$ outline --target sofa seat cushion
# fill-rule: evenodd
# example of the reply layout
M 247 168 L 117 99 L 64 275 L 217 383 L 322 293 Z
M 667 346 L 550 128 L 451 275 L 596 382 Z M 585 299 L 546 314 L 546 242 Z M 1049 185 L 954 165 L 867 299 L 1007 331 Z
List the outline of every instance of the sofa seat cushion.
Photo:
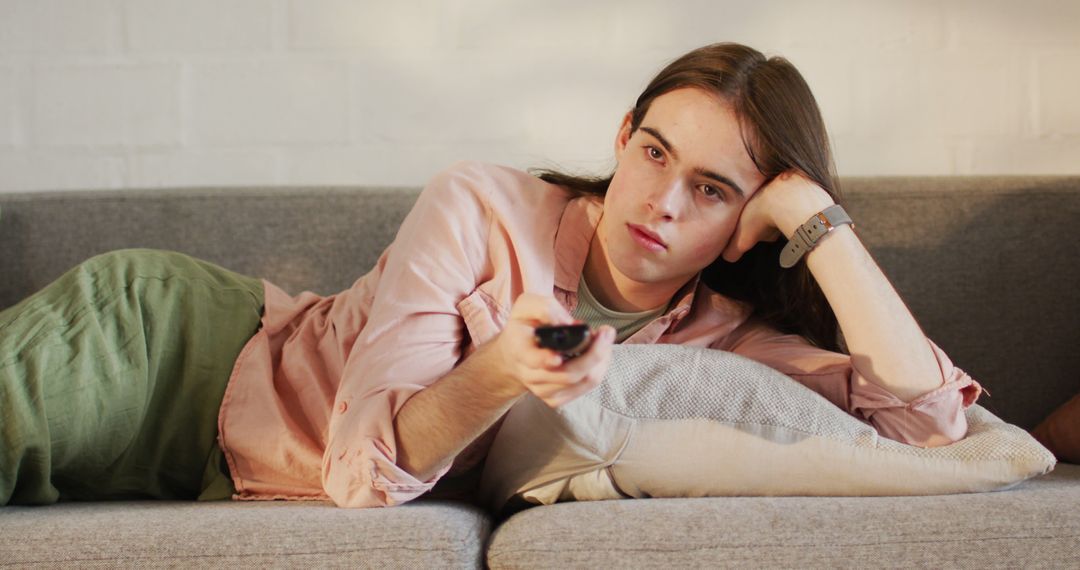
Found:
M 608 567 L 616 559 L 621 567 L 685 567 L 712 568 L 787 567 L 936 567 L 993 568 L 1009 566 L 1080 568 L 1080 466 L 1059 464 L 1053 472 L 1028 480 L 1007 491 L 939 496 L 871 497 L 731 497 L 641 499 L 569 502 L 530 508 L 513 515 L 497 528 L 488 547 L 487 563 L 491 569 L 510 568 Z
M 64 503 L 45 507 L 0 507 L 0 564 L 30 567 L 77 566 L 139 567 L 155 566 L 206 567 L 341 567 L 482 568 L 482 553 L 491 528 L 491 517 L 474 506 L 448 501 L 418 501 L 391 508 L 365 509 L 340 509 L 328 503 L 298 502 L 185 502 L 143 501 Z

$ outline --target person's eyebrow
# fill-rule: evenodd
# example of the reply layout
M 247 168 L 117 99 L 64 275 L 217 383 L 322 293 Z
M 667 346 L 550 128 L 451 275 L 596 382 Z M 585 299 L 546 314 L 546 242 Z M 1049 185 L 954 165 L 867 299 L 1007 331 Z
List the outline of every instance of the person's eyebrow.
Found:
M 740 199 L 745 199 L 746 195 L 739 185 L 735 183 L 732 179 L 702 167 L 696 167 L 694 170 L 695 174 L 709 178 L 715 181 L 729 186 L 734 189 Z M 655 128 L 645 126 L 640 128 L 642 131 L 646 132 L 658 140 L 668 153 L 678 160 L 679 156 L 677 151 L 665 137 Z

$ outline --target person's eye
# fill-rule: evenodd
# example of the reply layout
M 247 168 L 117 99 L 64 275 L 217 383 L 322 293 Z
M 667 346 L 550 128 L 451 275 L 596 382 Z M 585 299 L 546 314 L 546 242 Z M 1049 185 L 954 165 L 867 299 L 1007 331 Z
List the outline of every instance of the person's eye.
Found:
M 651 146 L 647 146 L 646 151 L 649 157 L 654 160 L 658 161 L 663 158 L 663 153 L 659 151 L 656 147 Z
M 701 191 L 703 195 L 710 199 L 719 200 L 723 200 L 724 196 L 722 190 L 714 186 L 705 184 L 701 186 Z

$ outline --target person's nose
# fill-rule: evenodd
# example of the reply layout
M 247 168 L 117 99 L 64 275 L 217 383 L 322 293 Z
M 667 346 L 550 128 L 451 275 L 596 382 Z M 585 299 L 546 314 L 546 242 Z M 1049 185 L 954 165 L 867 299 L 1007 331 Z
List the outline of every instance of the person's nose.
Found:
M 647 199 L 647 206 L 651 214 L 665 220 L 672 220 L 677 219 L 683 206 L 682 202 L 685 195 L 683 186 L 680 181 L 676 180 L 668 182 L 654 189 Z

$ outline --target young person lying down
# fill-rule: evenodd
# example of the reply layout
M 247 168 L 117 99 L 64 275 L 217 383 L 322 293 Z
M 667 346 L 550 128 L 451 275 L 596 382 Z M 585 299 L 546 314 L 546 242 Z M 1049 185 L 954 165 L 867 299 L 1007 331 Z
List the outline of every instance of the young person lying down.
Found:
M 789 62 L 737 44 L 714 44 L 686 53 L 659 72 L 626 113 L 614 134 L 615 171 L 609 176 L 584 178 L 551 171 L 532 173 L 473 161 L 455 164 L 431 179 L 375 268 L 337 295 L 287 294 L 273 284 L 173 252 L 128 249 L 91 258 L 21 303 L 0 313 L 0 504 L 44 504 L 67 499 L 151 498 L 328 499 L 343 507 L 396 506 L 426 493 L 442 478 L 479 466 L 504 413 L 527 392 L 555 408 L 582 396 L 603 381 L 614 343 L 670 343 L 732 351 L 781 370 L 892 439 L 918 446 L 941 446 L 966 436 L 965 410 L 982 389 L 928 339 L 859 239 L 843 208 L 824 123 L 806 82 Z M 593 334 L 587 350 L 572 359 L 536 343 L 537 326 L 587 323 Z

